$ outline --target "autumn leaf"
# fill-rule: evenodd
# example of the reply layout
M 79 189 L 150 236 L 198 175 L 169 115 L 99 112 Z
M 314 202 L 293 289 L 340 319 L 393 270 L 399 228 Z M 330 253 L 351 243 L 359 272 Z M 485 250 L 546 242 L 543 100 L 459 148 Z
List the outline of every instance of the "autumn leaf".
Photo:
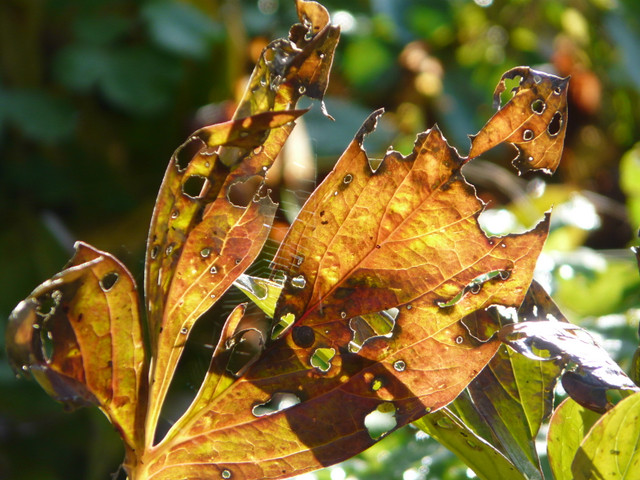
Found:
M 374 168 L 363 147 L 364 137 L 374 129 L 381 110 L 367 120 L 330 173 L 307 201 L 273 259 L 271 279 L 258 279 L 244 273 L 263 249 L 276 209 L 262 181 L 302 112 L 295 107 L 302 94 L 322 101 L 339 33 L 320 4 L 297 0 L 300 23 L 291 28 L 288 39 L 278 39 L 265 48 L 232 120 L 200 129 L 172 156 L 157 198 L 148 237 L 144 281 L 151 361 L 146 367 L 137 299 L 130 275 L 111 257 L 81 243 L 72 266 L 41 286 L 13 313 L 9 342 L 13 361 L 37 374 L 47 390 L 61 400 L 99 404 L 122 433 L 128 448 L 125 468 L 130 479 L 283 478 L 333 464 L 362 451 L 393 430 L 445 406 L 454 400 L 494 357 L 501 341 L 494 334 L 501 326 L 486 311 L 495 305 L 518 307 L 524 299 L 549 226 L 549 214 L 529 233 L 489 238 L 477 223 L 484 206 L 460 170 L 469 159 L 501 141 L 514 141 L 524 98 L 564 81 L 520 67 L 506 74 L 526 77 L 519 92 L 474 139 L 471 155 L 464 159 L 446 141 L 437 126 L 418 135 L 411 155 L 390 151 Z M 158 438 L 157 421 L 193 324 L 234 284 L 254 302 L 238 304 L 220 324 L 220 330 L 204 380 L 190 406 L 162 438 Z M 558 163 L 560 152 L 555 145 L 564 132 L 544 126 L 552 141 L 530 140 L 542 152 L 540 169 Z M 544 118 L 555 97 L 549 96 L 544 111 L 527 104 L 527 122 L 534 114 Z M 35 331 L 51 331 L 54 350 L 49 358 L 45 338 Z M 113 346 L 121 340 L 124 351 Z
M 520 83 L 513 91 L 513 98 L 495 114 L 477 135 L 471 136 L 472 144 L 469 157 L 474 158 L 503 142 L 509 142 L 515 146 L 519 154 L 513 163 L 520 173 L 539 169 L 547 173 L 553 173 L 559 164 L 562 154 L 567 122 L 567 100 L 568 78 L 561 78 L 525 67 L 515 67 L 504 74 L 494 93 L 494 106 L 499 108 L 501 95 L 505 88 L 505 80 L 509 79 L 520 78 Z
M 437 128 L 421 134 L 408 158 L 392 151 L 374 172 L 362 147 L 363 138 L 372 129 L 380 112 L 376 112 L 365 124 L 332 171 L 312 195 L 291 228 L 274 260 L 274 268 L 287 278 L 274 314 L 273 341 L 259 360 L 240 378 L 232 382 L 224 371 L 223 357 L 215 356 L 201 390 L 188 412 L 176 423 L 145 464 L 150 479 L 229 475 L 233 478 L 281 478 L 337 462 L 365 449 L 386 433 L 452 401 L 492 358 L 498 346 L 496 340 L 480 341 L 461 320 L 471 312 L 496 304 L 518 306 L 525 294 L 548 227 L 548 218 L 532 231 L 522 235 L 488 238 L 476 222 L 483 206 L 459 171 L 465 161 L 448 145 Z M 373 427 L 377 421 L 387 426 L 381 430 Z
M 325 9 L 314 2 L 298 2 L 302 17 L 320 18 L 325 23 L 293 26 L 289 40 L 276 40 L 265 48 L 232 121 L 204 128 L 196 132 L 186 144 L 174 154 L 170 162 L 157 199 L 149 232 L 145 278 L 145 289 L 154 360 L 152 364 L 147 442 L 153 441 L 160 411 L 190 330 L 197 319 L 212 306 L 257 257 L 268 235 L 276 207 L 265 192 L 259 192 L 250 186 L 247 205 L 234 203 L 233 190 L 254 178 L 262 179 L 277 156 L 293 126 L 293 122 L 303 111 L 292 110 L 302 94 L 321 99 L 328 82 L 328 75 L 338 37 L 338 29 L 328 25 L 328 17 L 312 11 Z M 200 147 L 183 169 L 179 164 L 181 150 L 191 142 L 195 142 Z
M 138 295 L 133 278 L 124 266 L 108 253 L 99 251 L 84 243 L 77 242 L 75 255 L 64 270 L 39 286 L 12 312 L 6 334 L 9 359 L 16 369 L 32 375 L 51 396 L 70 407 L 94 404 L 104 411 L 121 435 L 128 449 L 128 453 L 142 446 L 144 404 L 146 392 L 145 351 L 139 315 Z

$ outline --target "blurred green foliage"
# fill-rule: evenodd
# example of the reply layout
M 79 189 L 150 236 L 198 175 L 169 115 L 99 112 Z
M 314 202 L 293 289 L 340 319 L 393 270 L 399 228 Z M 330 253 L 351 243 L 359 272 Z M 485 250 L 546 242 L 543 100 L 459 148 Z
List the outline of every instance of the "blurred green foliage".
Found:
M 638 243 L 635 234 L 640 221 L 638 140 L 640 136 L 640 4 L 634 0 L 359 0 L 350 2 L 323 1 L 343 31 L 326 104 L 336 123 L 322 117 L 317 106 L 305 119 L 317 160 L 319 178 L 328 171 L 371 110 L 385 106 L 387 113 L 377 138 L 367 139 L 367 149 L 380 156 L 389 143 L 407 154 L 417 133 L 437 122 L 451 143 L 464 154 L 469 146 L 467 134 L 476 133 L 491 114 L 491 93 L 502 73 L 515 65 L 527 65 L 571 77 L 569 130 L 561 169 L 552 179 L 518 178 L 506 166 L 511 152 L 498 150 L 475 162 L 466 174 L 489 204 L 494 230 L 526 228 L 553 203 L 557 214 L 539 275 L 570 318 L 598 331 L 616 358 L 627 366 L 636 344 L 640 284 L 634 260 L 626 247 Z M 0 327 L 15 304 L 65 263 L 73 240 L 82 239 L 118 255 L 141 280 L 144 244 L 153 202 L 170 154 L 196 127 L 226 119 L 258 54 L 268 40 L 284 35 L 296 18 L 293 0 L 5 0 L 0 3 L 0 211 L 3 278 L 0 293 Z M 116 471 L 122 456 L 117 437 L 100 413 L 90 410 L 68 416 L 32 383 L 16 380 L 0 355 L 0 479 L 98 479 Z M 335 470 L 318 473 L 317 478 L 468 479 L 467 468 L 441 446 L 406 428 Z

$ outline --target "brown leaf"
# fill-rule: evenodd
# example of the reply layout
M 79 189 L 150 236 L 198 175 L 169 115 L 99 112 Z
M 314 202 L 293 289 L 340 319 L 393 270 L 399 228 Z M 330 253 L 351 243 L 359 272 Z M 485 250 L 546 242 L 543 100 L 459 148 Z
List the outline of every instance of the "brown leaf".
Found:
M 139 315 L 138 296 L 133 279 L 124 266 L 113 257 L 79 241 L 74 256 L 67 268 L 39 286 L 11 314 L 6 334 L 8 354 L 11 362 L 19 371 L 31 373 L 51 396 L 71 407 L 92 404 L 99 406 L 118 429 L 128 447 L 132 449 L 140 448 L 146 389 L 145 354 Z
M 561 78 L 525 67 L 515 67 L 504 74 L 494 93 L 494 106 L 499 108 L 501 95 L 505 88 L 505 80 L 520 77 L 520 83 L 513 91 L 514 95 L 504 107 L 500 108 L 477 135 L 471 136 L 472 142 L 469 158 L 474 158 L 503 142 L 509 142 L 515 146 L 519 154 L 512 163 L 520 173 L 536 170 L 552 173 L 556 170 L 562 155 L 567 122 L 567 96 L 568 78 Z
M 159 446 L 156 458 L 145 461 L 151 478 L 198 478 L 230 474 L 232 478 L 282 478 L 343 460 L 373 444 L 385 431 L 375 433 L 368 425 L 372 415 L 384 416 L 391 430 L 445 405 L 455 398 L 489 361 L 498 347 L 496 340 L 478 341 L 460 320 L 470 313 L 496 303 L 515 306 L 522 301 L 548 227 L 548 218 L 532 231 L 522 235 L 487 238 L 476 221 L 483 206 L 460 173 L 461 159 L 436 128 L 419 136 L 412 154 L 405 158 L 396 152 L 390 153 L 374 172 L 362 147 L 363 137 L 374 127 L 379 111 L 368 120 L 330 174 L 314 192 L 293 225 L 273 263 L 287 278 L 275 315 L 275 341 L 244 376 L 223 390 L 216 388 L 224 374 L 211 374 L 202 388 L 216 395 L 201 395 Z M 213 361 L 209 372 L 223 372 L 222 356 Z
M 268 234 L 276 207 L 265 192 L 249 185 L 252 179 L 258 179 L 257 188 L 278 154 L 293 127 L 293 120 L 305 112 L 292 109 L 303 94 L 315 98 L 322 98 L 328 82 L 328 75 L 340 30 L 325 23 L 293 26 L 289 40 L 276 40 L 265 49 L 232 121 L 201 129 L 173 155 L 158 195 L 148 238 L 145 285 L 153 357 L 146 439 L 149 443 L 153 440 L 162 405 L 189 333 L 195 321 L 212 306 L 254 260 L 260 251 Z M 191 142 L 195 142 L 199 148 L 184 168 L 180 166 L 181 151 Z M 323 17 L 313 10 L 324 8 L 312 2 L 301 2 L 312 22 Z M 236 191 L 242 191 L 245 201 L 236 205 L 233 197 Z

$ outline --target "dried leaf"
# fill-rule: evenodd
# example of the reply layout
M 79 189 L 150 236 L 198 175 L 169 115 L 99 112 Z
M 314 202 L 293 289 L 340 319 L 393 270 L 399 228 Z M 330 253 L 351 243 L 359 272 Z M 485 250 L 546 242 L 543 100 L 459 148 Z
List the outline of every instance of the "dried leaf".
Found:
M 276 207 L 265 193 L 254 195 L 251 188 L 247 207 L 235 204 L 232 198 L 233 189 L 254 177 L 261 178 L 272 164 L 293 127 L 292 121 L 304 112 L 292 110 L 302 94 L 321 99 L 328 83 L 328 75 L 339 34 L 339 29 L 325 25 L 293 26 L 289 40 L 280 39 L 273 42 L 264 50 L 233 121 L 205 128 L 195 133 L 190 141 L 203 142 L 184 170 L 179 166 L 180 148 L 172 157 L 156 202 L 148 239 L 145 286 L 154 360 L 152 365 L 147 439 L 153 438 L 162 405 L 189 332 L 195 321 L 210 308 L 256 258 L 268 234 Z M 302 2 L 307 16 L 323 7 Z
M 51 396 L 71 407 L 94 404 L 102 409 L 119 431 L 129 449 L 140 448 L 146 389 L 145 366 L 145 351 L 139 319 L 138 296 L 132 276 L 120 262 L 110 255 L 78 241 L 75 246 L 76 252 L 68 267 L 35 289 L 11 314 L 6 334 L 8 355 L 13 366 L 22 372 L 31 373 Z
M 494 107 L 499 107 L 501 94 L 505 89 L 505 80 L 521 77 L 520 83 L 513 91 L 514 95 L 504 107 L 500 108 L 477 135 L 471 136 L 472 144 L 468 158 L 474 158 L 503 142 L 509 142 L 515 146 L 519 154 L 513 163 L 520 173 L 536 170 L 552 173 L 556 170 L 562 155 L 567 122 L 567 96 L 568 78 L 561 78 L 525 67 L 515 67 L 504 74 L 494 93 Z
M 487 238 L 476 221 L 483 206 L 459 172 L 463 161 L 436 128 L 419 136 L 413 153 L 405 158 L 393 151 L 374 172 L 362 147 L 363 136 L 374 126 L 378 112 L 363 127 L 334 169 L 309 199 L 290 231 L 274 261 L 276 268 L 283 271 L 287 279 L 275 312 L 275 337 L 279 337 L 238 381 L 224 380 L 223 357 L 214 359 L 202 389 L 216 394 L 201 395 L 158 447 L 158 457 L 144 462 L 151 478 L 198 478 L 228 474 L 233 478 L 281 478 L 340 461 L 370 446 L 381 434 L 367 428 L 371 415 L 383 416 L 391 430 L 451 402 L 494 355 L 497 341 L 480 342 L 460 320 L 471 312 L 495 303 L 516 306 L 523 300 L 548 226 L 548 218 L 532 231 L 522 235 Z M 385 323 L 377 314 L 397 307 L 397 320 Z M 255 406 L 289 407 L 256 417 Z M 478 282 L 478 277 L 495 271 L 510 272 Z M 463 291 L 456 303 L 444 306 Z M 230 386 L 224 390 L 217 388 L 221 381 Z M 349 346 L 358 343 L 357 355 Z

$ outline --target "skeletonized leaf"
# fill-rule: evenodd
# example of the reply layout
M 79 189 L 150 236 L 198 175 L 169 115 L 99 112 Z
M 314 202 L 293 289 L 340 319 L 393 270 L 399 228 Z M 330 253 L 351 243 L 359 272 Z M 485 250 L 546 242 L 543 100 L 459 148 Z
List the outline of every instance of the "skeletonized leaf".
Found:
M 599 418 L 599 414 L 580 405 L 570 398 L 566 398 L 556 409 L 550 421 L 547 439 L 547 448 L 549 461 L 555 480 L 573 480 L 574 476 L 571 469 L 572 462 L 584 437 Z
M 374 172 L 361 145 L 365 134 L 372 129 L 379 112 L 367 121 L 334 169 L 312 195 L 295 222 L 274 261 L 275 269 L 283 270 L 287 279 L 275 312 L 274 341 L 258 362 L 220 394 L 197 400 L 158 446 L 157 457 L 145 462 L 151 479 L 229 475 L 233 478 L 281 478 L 338 462 L 370 446 L 382 435 L 452 401 L 478 373 L 496 352 L 496 340 L 482 342 L 460 320 L 470 313 L 496 303 L 517 307 L 524 297 L 548 227 L 548 218 L 527 234 L 488 238 L 476 222 L 483 206 L 459 171 L 463 161 L 436 128 L 419 136 L 412 154 L 405 158 L 393 151 Z M 381 432 L 372 428 L 375 419 L 387 427 Z M 214 360 L 209 371 L 223 371 L 222 365 Z M 210 376 L 217 385 L 220 375 Z M 205 382 L 202 389 L 215 390 Z
M 553 173 L 559 164 L 562 154 L 567 122 L 567 96 L 568 78 L 561 78 L 525 67 L 515 67 L 504 74 L 494 93 L 494 106 L 500 107 L 500 96 L 505 89 L 505 80 L 520 77 L 520 84 L 513 90 L 514 96 L 488 122 L 477 135 L 471 136 L 472 144 L 469 157 L 474 158 L 503 142 L 513 143 L 519 154 L 513 163 L 520 173 L 532 170 L 541 170 L 547 173 Z
M 6 334 L 8 352 L 11 363 L 21 371 L 31 373 L 51 396 L 71 407 L 90 404 L 94 404 L 101 408 L 120 432 L 128 448 L 133 449 L 140 448 L 146 389 L 145 368 L 145 352 L 139 316 L 138 294 L 133 279 L 124 266 L 113 257 L 79 241 L 75 246 L 76 252 L 67 268 L 39 286 L 11 314 Z
M 628 377 L 603 348 L 599 346 L 587 331 L 575 325 L 562 322 L 541 320 L 508 325 L 501 328 L 498 335 L 501 340 L 519 353 L 533 360 L 559 360 L 569 369 L 562 377 L 563 386 L 573 399 L 585 407 L 602 413 L 610 407 L 606 397 L 607 390 L 616 389 L 636 391 L 640 390 Z
M 581 443 L 576 453 L 571 469 L 574 480 L 606 479 L 617 480 L 630 480 L 638 478 L 640 470 L 640 448 L 638 440 L 640 436 L 640 391 L 622 400 L 613 408 L 603 415 L 594 425 Z

